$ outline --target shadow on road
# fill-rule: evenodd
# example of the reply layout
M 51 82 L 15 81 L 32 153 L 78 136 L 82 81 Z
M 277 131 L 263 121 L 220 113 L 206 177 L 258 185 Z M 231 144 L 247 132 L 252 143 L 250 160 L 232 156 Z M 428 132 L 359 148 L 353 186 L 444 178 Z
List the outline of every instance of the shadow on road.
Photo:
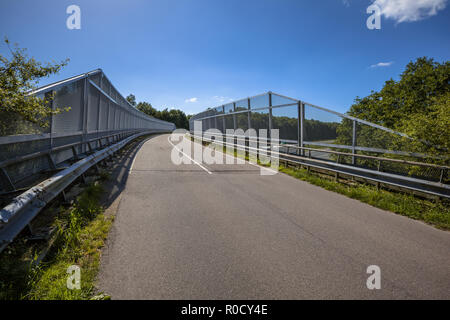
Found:
M 113 160 L 115 161 L 108 161 L 105 168 L 110 175 L 110 178 L 103 182 L 103 185 L 105 192 L 101 200 L 101 204 L 106 208 L 109 208 L 119 196 L 125 187 L 133 161 L 143 144 L 148 141 L 160 135 L 161 134 L 153 134 L 150 136 L 146 136 L 136 139 L 114 155 Z

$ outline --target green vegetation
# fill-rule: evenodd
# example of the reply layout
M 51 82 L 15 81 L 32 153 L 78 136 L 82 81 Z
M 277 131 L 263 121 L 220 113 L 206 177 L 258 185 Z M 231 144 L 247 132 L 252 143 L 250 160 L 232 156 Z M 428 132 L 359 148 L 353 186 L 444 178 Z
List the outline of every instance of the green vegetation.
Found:
M 9 41 L 6 37 L 4 41 L 8 47 L 11 54 L 10 58 L 0 55 L 0 118 L 2 119 L 0 123 L 0 136 L 17 134 L 16 133 L 37 131 L 39 127 L 43 128 L 48 127 L 48 119 L 51 115 L 60 113 L 62 110 L 58 108 L 53 109 L 49 108 L 49 103 L 53 97 L 52 95 L 42 96 L 37 95 L 30 96 L 26 93 L 37 88 L 38 79 L 49 76 L 58 72 L 64 66 L 68 64 L 68 59 L 59 63 L 48 63 L 44 65 L 33 58 L 28 58 L 25 49 L 19 48 L 16 43 L 12 49 Z M 67 110 L 70 108 L 66 107 L 63 109 Z
M 390 211 L 413 219 L 420 220 L 445 230 L 450 230 L 450 206 L 445 202 L 435 202 L 420 198 L 410 194 L 385 190 L 372 185 L 349 181 L 335 181 L 333 177 L 314 173 L 305 169 L 288 167 L 280 165 L 279 171 L 301 180 L 305 181 L 330 191 L 336 192 L 368 204 L 381 209 Z M 210 145 L 222 152 L 230 154 L 226 148 L 208 143 L 204 145 Z M 244 158 L 242 154 L 235 151 L 231 154 L 236 157 Z M 249 160 L 248 156 L 245 156 L 245 160 Z M 193 141 L 201 141 L 195 138 Z M 263 165 L 261 164 L 258 159 L 258 164 Z
M 190 116 L 188 116 L 181 110 L 177 109 L 173 109 L 169 110 L 166 108 L 160 111 L 155 109 L 150 103 L 146 102 L 142 102 L 136 103 L 136 99 L 134 95 L 130 93 L 126 98 L 128 102 L 134 106 L 139 110 L 144 113 L 152 117 L 166 121 L 171 122 L 175 124 L 177 128 L 183 128 L 189 130 L 189 120 Z
M 23 255 L 30 255 L 26 251 L 19 254 L 12 252 L 3 252 L 0 265 L 1 276 L 0 299 L 91 299 L 94 295 L 94 283 L 99 266 L 100 254 L 114 217 L 103 215 L 99 200 L 102 193 L 102 186 L 94 183 L 86 188 L 78 198 L 75 205 L 68 212 L 61 209 L 54 225 L 58 228 L 53 246 L 44 261 L 37 265 L 33 262 L 36 258 L 29 260 L 23 259 Z M 78 265 L 81 270 L 81 290 L 70 290 L 66 287 L 68 275 L 67 268 L 72 265 Z
M 426 57 L 422 57 L 408 64 L 398 80 L 389 79 L 378 93 L 373 91 L 370 95 L 364 98 L 357 97 L 348 114 L 407 134 L 413 139 L 404 138 L 364 125 L 358 126 L 357 140 L 359 145 L 378 148 L 409 151 L 441 156 L 441 159 L 427 159 L 430 161 L 443 164 L 449 164 L 450 146 L 450 62 L 440 63 Z M 352 124 L 350 120 L 344 120 L 337 130 L 338 134 L 337 144 L 351 144 L 351 137 Z
M 443 203 L 429 201 L 407 194 L 378 189 L 375 186 L 357 183 L 349 184 L 334 181 L 309 172 L 305 169 L 280 166 L 280 171 L 296 178 L 321 187 L 327 190 L 339 193 L 349 197 L 371 205 L 375 207 L 406 216 L 410 218 L 423 221 L 445 230 L 450 230 L 450 207 Z

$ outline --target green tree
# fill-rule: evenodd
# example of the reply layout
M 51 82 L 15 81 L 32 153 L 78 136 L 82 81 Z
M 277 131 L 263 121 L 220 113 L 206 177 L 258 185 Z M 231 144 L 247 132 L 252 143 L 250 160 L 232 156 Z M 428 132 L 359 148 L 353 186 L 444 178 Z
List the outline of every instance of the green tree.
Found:
M 131 105 L 136 107 L 136 99 L 134 95 L 133 94 L 129 94 L 126 98 L 126 99 Z
M 432 98 L 432 104 L 427 107 L 427 112 L 418 112 L 411 115 L 409 121 L 403 121 L 401 126 L 402 130 L 412 138 L 411 145 L 419 152 L 431 154 L 439 154 L 444 153 L 448 155 L 450 148 L 450 91 L 443 94 Z
M 154 108 L 153 108 L 151 104 L 147 102 L 139 102 L 136 108 L 142 112 L 148 115 L 153 117 L 157 117 L 157 110 Z
M 161 111 L 155 109 L 150 103 L 146 102 L 139 102 L 136 106 L 137 109 L 146 114 L 152 117 L 166 121 L 171 122 L 175 124 L 177 128 L 189 129 L 189 117 L 191 116 L 187 116 L 182 110 L 176 109 L 172 109 L 169 111 L 167 107 Z
M 69 58 L 59 63 L 47 63 L 44 65 L 33 58 L 27 56 L 26 49 L 20 48 L 16 44 L 11 48 L 9 40 L 5 37 L 5 42 L 11 54 L 10 58 L 0 55 L 0 115 L 1 119 L 0 126 L 0 135 L 8 135 L 17 133 L 17 123 L 24 120 L 44 128 L 48 126 L 48 120 L 50 116 L 61 112 L 61 108 L 49 109 L 49 102 L 53 99 L 53 95 L 41 96 L 29 95 L 29 92 L 36 89 L 40 78 L 49 76 L 58 72 L 63 66 L 67 65 Z
M 448 142 L 450 138 L 448 131 L 444 128 L 450 117 L 450 104 L 449 100 L 450 84 L 450 62 L 439 63 L 430 58 L 422 57 L 413 62 L 409 62 L 398 81 L 391 79 L 385 82 L 384 87 L 378 92 L 373 91 L 369 96 L 362 98 L 357 97 L 348 114 L 407 134 L 413 139 L 404 138 L 364 125 L 358 125 L 357 143 L 361 146 L 376 147 L 416 152 L 426 152 L 435 155 L 449 156 Z M 339 144 L 349 144 L 351 140 L 351 121 L 345 121 L 337 128 Z

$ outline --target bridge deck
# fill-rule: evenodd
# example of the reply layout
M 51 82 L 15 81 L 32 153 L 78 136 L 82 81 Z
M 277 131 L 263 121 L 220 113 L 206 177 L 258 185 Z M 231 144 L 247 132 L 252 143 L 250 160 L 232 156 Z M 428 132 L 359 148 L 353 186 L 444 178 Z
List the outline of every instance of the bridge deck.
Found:
M 260 168 L 250 164 L 230 165 L 174 165 L 169 158 L 173 148 L 166 135 L 160 135 L 145 142 L 136 156 L 118 207 L 116 219 L 103 255 L 99 277 L 99 288 L 115 298 L 132 299 L 253 299 L 354 298 L 450 298 L 450 234 L 419 222 L 375 208 L 360 202 L 279 173 L 275 175 L 260 176 Z M 368 290 L 366 286 L 366 267 L 377 264 L 381 269 L 381 290 Z

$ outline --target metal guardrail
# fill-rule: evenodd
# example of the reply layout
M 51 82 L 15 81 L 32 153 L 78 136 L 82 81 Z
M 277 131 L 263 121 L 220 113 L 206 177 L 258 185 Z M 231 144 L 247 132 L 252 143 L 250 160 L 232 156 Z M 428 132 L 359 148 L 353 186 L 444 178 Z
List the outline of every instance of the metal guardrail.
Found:
M 140 136 L 152 133 L 152 130 L 135 134 L 93 153 L 78 161 L 69 167 L 57 173 L 48 179 L 42 182 L 14 198 L 10 204 L 0 210 L 0 252 L 9 244 L 13 241 L 16 236 L 28 225 L 45 206 L 73 182 L 90 168 L 99 162 L 115 153 L 131 141 Z
M 249 137 L 243 138 L 227 135 L 223 136 L 233 140 L 233 143 L 218 140 L 194 134 L 192 137 L 208 142 L 212 142 L 220 146 L 228 146 L 245 152 L 254 153 L 262 151 L 269 156 L 277 155 L 281 161 L 304 166 L 333 172 L 337 175 L 341 174 L 372 181 L 378 184 L 381 183 L 421 193 L 440 197 L 450 199 L 450 185 L 442 183 L 443 175 L 447 174 L 449 167 L 423 163 L 394 159 L 369 156 L 335 151 L 294 146 L 295 145 L 275 145 L 271 146 L 264 141 L 266 148 L 262 149 L 257 143 L 256 147 L 250 147 L 250 141 L 253 145 L 257 140 L 249 139 Z M 418 165 L 426 167 L 439 169 L 441 173 L 439 182 L 431 181 L 382 171 L 380 166 L 375 170 L 360 167 L 349 164 L 339 163 L 339 158 L 344 156 L 350 158 L 354 157 L 375 160 L 381 162 L 390 162 L 400 164 Z M 315 152 L 333 154 L 337 156 L 335 161 L 315 158 L 311 156 L 311 151 Z M 290 148 L 297 150 L 295 154 L 289 153 Z M 308 150 L 308 156 L 301 154 Z M 281 152 L 284 147 L 286 152 Z M 278 149 L 279 151 L 273 150 Z
M 399 156 L 445 160 L 450 161 L 446 155 L 428 155 L 412 151 L 409 142 L 413 140 L 405 134 L 377 124 L 310 103 L 269 91 L 265 93 L 227 103 L 223 105 L 210 108 L 191 117 L 189 121 L 190 125 L 190 131 L 194 132 L 194 121 L 201 122 L 203 132 L 209 129 L 217 129 L 223 133 L 228 129 L 236 130 L 241 129 L 245 131 L 251 128 L 256 130 L 263 129 L 279 129 L 279 136 L 280 140 L 296 143 L 299 147 L 312 146 L 349 150 L 353 153 L 359 151 L 380 154 L 391 154 Z M 395 140 L 399 145 L 391 143 Z M 425 145 L 429 145 L 425 141 L 421 141 Z
M 107 144 L 111 137 L 122 137 L 146 130 L 170 131 L 175 129 L 175 124 L 148 116 L 131 105 L 114 87 L 100 68 L 77 76 L 47 85 L 28 93 L 40 97 L 54 96 L 49 105 L 52 109 L 70 107 L 70 110 L 49 117 L 49 128 L 39 128 L 17 116 L 10 125 L 5 126 L 0 137 L 0 194 L 15 192 L 26 187 L 30 184 L 29 177 L 38 175 L 44 171 L 53 170 L 58 164 L 69 160 L 78 153 L 84 153 L 101 146 L 102 141 Z M 73 153 L 68 150 L 67 145 L 74 149 Z
M 37 158 L 41 157 L 45 157 L 47 158 L 50 170 L 54 171 L 61 169 L 54 159 L 53 155 L 60 152 L 70 149 L 72 153 L 72 157 L 65 160 L 64 162 L 71 160 L 75 160 L 82 156 L 82 152 L 77 152 L 77 149 L 81 150 L 85 149 L 87 153 L 91 153 L 98 148 L 102 149 L 104 144 L 107 146 L 133 134 L 138 132 L 134 130 L 132 131 L 126 131 L 112 134 L 84 141 L 66 144 L 36 152 L 23 155 L 1 161 L 0 162 L 0 173 L 7 184 L 7 191 L 2 193 L 13 193 L 17 191 L 15 184 L 11 180 L 6 170 L 8 166 L 17 164 Z

